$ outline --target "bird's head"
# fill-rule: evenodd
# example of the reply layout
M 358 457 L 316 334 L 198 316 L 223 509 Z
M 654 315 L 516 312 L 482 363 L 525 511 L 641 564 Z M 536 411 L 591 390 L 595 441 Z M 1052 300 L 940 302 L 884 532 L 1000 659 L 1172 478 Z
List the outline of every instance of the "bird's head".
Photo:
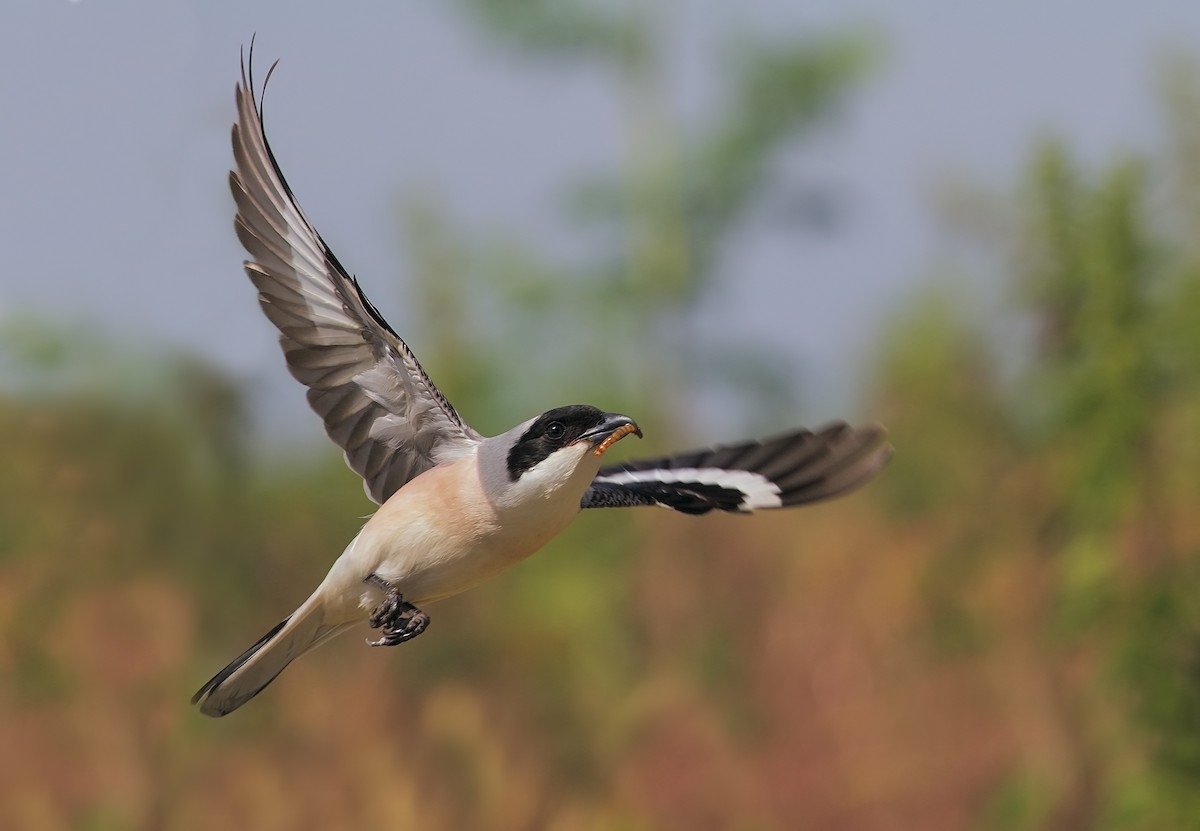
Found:
M 633 419 L 624 415 L 606 412 L 588 405 L 571 405 L 552 409 L 512 430 L 512 443 L 507 452 L 506 464 L 509 480 L 516 482 L 529 472 L 544 469 L 547 465 L 564 470 L 573 470 L 589 459 L 598 459 L 612 444 L 630 434 L 642 435 L 641 430 Z

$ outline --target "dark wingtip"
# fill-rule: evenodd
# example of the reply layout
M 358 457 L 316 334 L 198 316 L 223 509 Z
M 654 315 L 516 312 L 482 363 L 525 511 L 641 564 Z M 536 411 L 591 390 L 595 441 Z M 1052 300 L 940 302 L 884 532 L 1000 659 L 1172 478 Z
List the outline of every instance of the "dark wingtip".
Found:
M 840 423 L 817 432 L 823 434 L 836 431 L 840 447 L 828 458 L 819 473 L 810 479 L 806 476 L 791 484 L 784 500 L 784 507 L 826 501 L 855 491 L 874 479 L 894 455 L 894 447 L 887 439 L 887 430 L 882 424 L 874 423 L 859 427 L 851 427 Z

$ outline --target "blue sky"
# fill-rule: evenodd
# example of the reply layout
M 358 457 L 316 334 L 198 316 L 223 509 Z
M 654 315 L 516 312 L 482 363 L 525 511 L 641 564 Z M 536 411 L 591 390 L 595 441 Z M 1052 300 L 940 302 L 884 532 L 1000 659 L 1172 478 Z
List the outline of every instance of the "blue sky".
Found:
M 300 412 L 299 397 L 242 272 L 226 182 L 239 47 L 256 31 L 262 56 L 282 59 L 269 99 L 268 129 L 283 166 L 310 217 L 401 333 L 405 334 L 405 260 L 396 233 L 396 198 L 406 190 L 434 191 L 468 228 L 549 240 L 570 249 L 558 211 L 563 186 L 582 171 L 616 167 L 622 150 L 617 101 L 598 75 L 587 71 L 550 72 L 512 62 L 468 24 L 453 4 L 427 2 L 314 4 L 221 0 L 10 0 L 0 32 L 0 246 L 0 316 L 36 313 L 73 322 L 96 322 L 132 341 L 195 350 Z M 678 1 L 664 4 L 676 25 L 680 113 L 702 108 L 714 80 L 688 62 L 733 26 L 814 33 L 863 26 L 885 46 L 881 66 L 816 142 L 797 150 L 796 165 L 840 189 L 847 201 L 846 220 L 830 235 L 753 234 L 736 252 L 738 277 L 713 294 L 699 319 L 735 338 L 759 342 L 788 356 L 799 385 L 825 393 L 806 402 L 805 422 L 834 417 L 851 402 L 855 371 L 864 363 L 882 322 L 927 275 L 940 247 L 931 194 L 940 181 L 963 179 L 1003 188 L 1012 182 L 1038 135 L 1060 134 L 1090 162 L 1160 141 L 1155 76 L 1164 51 L 1200 42 L 1200 3 L 1014 2 L 979 4 L 755 0 L 739 4 Z M 789 302 L 788 293 L 819 286 L 820 307 Z M 320 434 L 313 418 L 301 429 Z

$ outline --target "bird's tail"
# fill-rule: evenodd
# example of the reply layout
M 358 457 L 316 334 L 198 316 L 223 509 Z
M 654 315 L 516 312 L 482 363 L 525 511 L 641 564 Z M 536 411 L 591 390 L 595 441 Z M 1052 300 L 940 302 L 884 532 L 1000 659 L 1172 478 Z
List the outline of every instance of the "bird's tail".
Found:
M 199 689 L 190 701 L 198 705 L 202 713 L 214 717 L 224 716 L 236 709 L 259 693 L 294 659 L 355 624 L 327 621 L 319 589 L 297 610 L 274 627 L 253 645 L 214 676 Z

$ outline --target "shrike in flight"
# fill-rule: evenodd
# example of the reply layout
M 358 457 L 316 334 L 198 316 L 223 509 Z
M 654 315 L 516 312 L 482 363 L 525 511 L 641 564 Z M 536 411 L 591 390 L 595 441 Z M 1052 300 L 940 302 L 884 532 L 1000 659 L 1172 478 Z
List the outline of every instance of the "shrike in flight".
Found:
M 767 439 L 600 467 L 602 454 L 618 439 L 642 433 L 632 418 L 579 404 L 554 408 L 493 437 L 483 437 L 462 419 L 307 220 L 271 152 L 250 74 L 244 64 L 232 137 L 236 169 L 230 173 L 238 237 L 252 258 L 244 264 L 266 316 L 278 329 L 289 372 L 306 387 L 309 404 L 322 417 L 327 434 L 344 452 L 347 465 L 363 478 L 368 496 L 380 505 L 307 601 L 202 686 L 192 699 L 207 716 L 224 716 L 254 697 L 294 659 L 336 635 L 365 622 L 380 632 L 372 646 L 398 645 L 424 632 L 430 618 L 420 607 L 472 587 L 532 554 L 571 523 L 581 509 L 657 505 L 692 515 L 717 510 L 740 513 L 805 504 L 838 496 L 866 483 L 883 467 L 893 452 L 882 427 L 832 424 L 816 431 L 798 429 Z

